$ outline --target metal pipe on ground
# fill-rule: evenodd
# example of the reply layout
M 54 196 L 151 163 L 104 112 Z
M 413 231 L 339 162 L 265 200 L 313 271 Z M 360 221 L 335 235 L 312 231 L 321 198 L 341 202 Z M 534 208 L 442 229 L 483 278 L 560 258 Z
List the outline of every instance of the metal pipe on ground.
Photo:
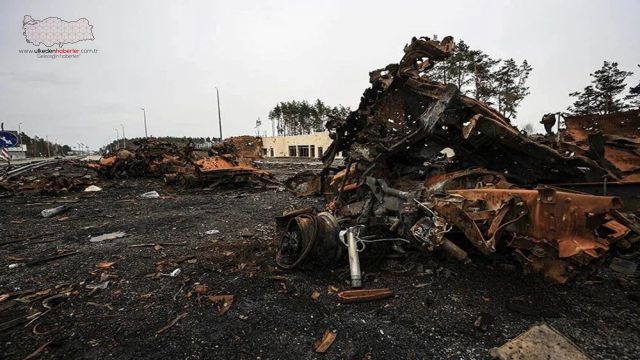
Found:
M 351 283 L 352 287 L 356 288 L 360 288 L 362 285 L 360 264 L 356 241 L 352 227 L 346 231 L 346 236 L 348 248 L 349 268 L 350 266 Z

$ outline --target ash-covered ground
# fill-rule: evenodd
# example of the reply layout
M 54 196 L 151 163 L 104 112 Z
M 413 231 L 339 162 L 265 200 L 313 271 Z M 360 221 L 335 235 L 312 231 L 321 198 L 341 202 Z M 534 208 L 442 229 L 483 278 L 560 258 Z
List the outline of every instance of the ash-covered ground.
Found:
M 640 351 L 639 279 L 621 275 L 608 270 L 609 258 L 602 260 L 591 277 L 566 285 L 551 284 L 538 277 L 526 275 L 508 254 L 488 259 L 475 253 L 472 264 L 465 265 L 438 254 L 411 252 L 364 267 L 364 288 L 390 287 L 395 293 L 395 298 L 360 304 L 339 304 L 334 289 L 348 289 L 348 268 L 281 271 L 273 264 L 278 242 L 274 218 L 286 210 L 308 206 L 324 207 L 323 198 L 300 199 L 278 188 L 185 189 L 165 186 L 160 179 L 130 179 L 96 182 L 104 190 L 90 193 L 80 192 L 59 196 L 8 196 L 0 198 L 0 295 L 18 291 L 38 290 L 0 301 L 0 344 L 2 359 L 22 359 L 38 350 L 39 359 L 164 359 L 488 359 L 490 348 L 501 345 L 541 321 L 554 326 L 595 359 L 637 359 Z M 329 328 L 337 333 L 336 340 L 325 354 L 315 354 L 312 344 Z M 282 177 L 308 167 L 306 163 L 261 163 Z M 219 306 L 208 298 L 212 295 L 234 295 L 234 302 L 226 313 L 219 315 Z M 41 209 L 66 205 L 70 209 L 54 218 L 42 218 Z M 92 243 L 89 237 L 118 231 L 126 232 L 126 237 Z M 162 196 L 158 199 L 142 199 L 140 194 L 155 190 Z M 37 262 L 55 254 L 72 254 L 54 260 Z M 206 293 L 195 292 L 197 283 L 206 286 Z M 98 269 L 97 263 L 116 263 L 105 269 Z M 311 299 L 315 290 L 321 294 L 318 300 Z M 180 268 L 178 276 L 165 276 Z M 90 289 L 98 285 L 108 282 L 105 288 Z

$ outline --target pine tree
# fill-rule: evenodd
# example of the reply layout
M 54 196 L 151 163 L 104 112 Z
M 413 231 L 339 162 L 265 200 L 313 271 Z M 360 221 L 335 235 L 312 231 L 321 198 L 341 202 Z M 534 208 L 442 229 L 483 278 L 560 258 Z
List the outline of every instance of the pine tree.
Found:
M 472 81 L 470 69 L 470 65 L 471 59 L 469 46 L 461 39 L 455 46 L 453 55 L 448 59 L 449 65 L 450 82 L 456 85 L 462 94 L 467 94 L 470 90 L 466 88 Z
M 328 107 L 319 99 L 317 99 L 313 106 L 313 131 L 315 132 L 319 131 L 323 131 L 327 118 Z
M 461 40 L 455 44 L 453 53 L 451 56 L 443 61 L 437 62 L 433 69 L 430 72 L 432 80 L 446 84 L 451 83 L 457 86 L 461 93 L 466 95 L 473 90 L 468 87 L 473 83 L 473 78 L 472 61 L 473 63 L 472 51 L 466 43 L 462 40 Z
M 496 72 L 494 81 L 496 104 L 499 112 L 504 116 L 508 118 L 515 118 L 517 114 L 517 108 L 522 100 L 529 94 L 529 88 L 525 85 L 532 68 L 525 59 L 522 64 L 518 65 L 513 58 L 504 61 L 500 67 Z
M 584 115 L 598 113 L 598 95 L 596 90 L 589 84 L 582 92 L 573 92 L 568 95 L 572 97 L 577 97 L 577 99 L 572 106 L 568 108 L 568 111 L 574 114 L 579 115 Z
M 494 85 L 495 79 L 495 73 L 494 68 L 502 61 L 499 59 L 492 59 L 491 57 L 479 50 L 471 50 L 470 55 L 469 72 L 472 72 L 473 90 L 473 97 L 478 100 L 483 102 L 489 105 L 493 105 L 491 99 L 495 97 L 496 93 Z
M 625 81 L 627 77 L 633 74 L 632 72 L 623 71 L 618 69 L 618 63 L 614 62 L 610 63 L 605 61 L 603 67 L 591 75 L 594 79 L 595 88 L 599 91 L 600 96 L 599 97 L 601 107 L 605 113 L 617 112 L 623 110 L 626 106 L 622 99 L 617 98 L 624 90 L 626 86 Z
M 631 87 L 629 90 L 629 94 L 624 98 L 629 101 L 629 106 L 632 107 L 636 108 L 640 108 L 640 81 L 637 86 Z M 640 65 L 637 66 L 640 67 Z
M 532 69 L 525 59 L 520 66 L 512 59 L 504 61 L 492 58 L 480 50 L 471 49 L 464 41 L 460 40 L 455 46 L 453 54 L 445 60 L 437 63 L 430 71 L 429 75 L 431 80 L 447 84 L 450 83 L 456 85 L 462 94 L 471 96 L 491 106 L 497 106 L 499 111 L 506 117 L 516 117 L 519 104 L 529 93 L 526 83 Z
M 275 121 L 276 123 L 276 130 L 278 135 L 284 135 L 284 130 L 282 122 L 282 110 L 280 106 L 280 104 L 278 104 L 269 112 L 268 117 L 271 121 Z
M 625 81 L 627 77 L 634 73 L 618 69 L 618 62 L 612 62 L 604 61 L 602 68 L 590 74 L 592 86 L 588 86 L 584 88 L 583 92 L 573 92 L 568 95 L 577 99 L 568 110 L 576 114 L 586 114 L 593 113 L 606 114 L 614 112 L 619 112 L 629 107 L 620 96 L 626 87 Z

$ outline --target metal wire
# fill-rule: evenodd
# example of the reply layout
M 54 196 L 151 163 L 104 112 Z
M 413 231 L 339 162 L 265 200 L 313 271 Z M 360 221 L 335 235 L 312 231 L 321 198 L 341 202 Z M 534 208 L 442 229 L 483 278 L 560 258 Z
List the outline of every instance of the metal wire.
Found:
M 346 241 L 345 235 L 347 231 L 354 231 L 354 236 L 356 240 L 357 251 L 360 252 L 364 251 L 366 248 L 366 243 L 373 243 L 389 241 L 399 241 L 407 243 L 411 243 L 408 239 L 400 238 L 385 238 L 373 239 L 363 238 L 359 237 L 360 230 L 366 227 L 363 225 L 357 225 L 345 230 L 341 231 L 339 237 L 340 241 L 342 242 L 345 247 L 349 247 Z
M 414 201 L 424 209 L 428 211 L 432 216 L 433 217 L 437 216 L 436 215 L 432 210 L 422 203 L 417 200 L 418 199 L 413 199 Z

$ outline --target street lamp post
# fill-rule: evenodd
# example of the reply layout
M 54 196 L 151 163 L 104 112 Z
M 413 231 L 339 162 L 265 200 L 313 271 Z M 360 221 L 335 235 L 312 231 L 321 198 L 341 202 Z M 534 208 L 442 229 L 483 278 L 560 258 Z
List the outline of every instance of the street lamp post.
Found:
M 260 131 L 261 121 L 259 117 L 258 118 L 256 121 L 256 134 L 259 138 L 260 134 Z
M 139 108 L 143 111 L 144 119 L 145 134 L 145 138 L 148 137 L 147 130 L 146 113 L 145 108 L 143 107 L 141 108 Z
M 219 95 L 219 91 L 217 87 L 215 87 L 216 91 L 217 101 L 218 113 L 219 127 L 220 141 L 221 143 L 223 139 L 222 128 L 221 117 L 220 102 Z
M 125 133 L 124 126 L 121 122 L 122 133 L 123 143 L 123 148 L 126 148 L 126 138 Z

